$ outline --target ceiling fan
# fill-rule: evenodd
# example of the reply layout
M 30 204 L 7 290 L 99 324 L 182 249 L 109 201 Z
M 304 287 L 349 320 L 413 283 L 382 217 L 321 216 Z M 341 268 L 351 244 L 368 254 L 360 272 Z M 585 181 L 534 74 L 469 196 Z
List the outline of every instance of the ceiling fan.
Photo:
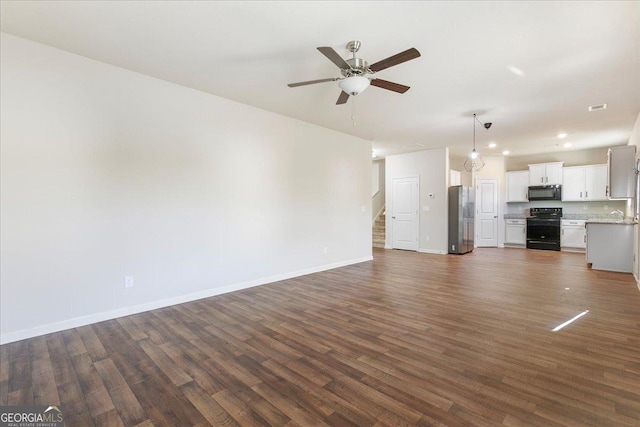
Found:
M 318 47 L 317 49 L 337 66 L 338 66 L 343 77 L 328 78 L 287 84 L 290 87 L 295 87 L 333 81 L 339 81 L 338 85 L 342 91 L 339 96 L 336 105 L 345 104 L 350 96 L 355 96 L 363 91 L 370 85 L 400 93 L 405 93 L 411 87 L 366 75 L 372 75 L 382 70 L 416 58 L 421 57 L 418 49 L 412 48 L 382 60 L 370 65 L 365 60 L 356 57 L 356 52 L 358 52 L 361 46 L 361 41 L 350 41 L 347 45 L 347 49 L 353 53 L 353 57 L 345 60 L 332 47 Z

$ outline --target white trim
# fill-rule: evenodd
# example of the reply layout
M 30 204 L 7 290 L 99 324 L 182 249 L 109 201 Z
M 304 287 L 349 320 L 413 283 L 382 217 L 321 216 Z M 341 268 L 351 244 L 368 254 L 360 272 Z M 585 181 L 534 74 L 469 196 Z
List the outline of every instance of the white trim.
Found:
M 0 336 L 0 344 L 5 344 L 25 339 L 108 320 L 161 308 L 173 305 L 180 304 L 253 287 L 337 268 L 373 260 L 372 255 L 347 261 L 339 262 L 267 277 L 251 281 L 243 282 L 222 287 L 146 303 L 134 306 L 78 317 L 5 334 Z
M 425 249 L 419 248 L 418 247 L 417 252 L 421 253 L 436 254 L 446 255 L 448 253 L 445 251 L 429 249 Z

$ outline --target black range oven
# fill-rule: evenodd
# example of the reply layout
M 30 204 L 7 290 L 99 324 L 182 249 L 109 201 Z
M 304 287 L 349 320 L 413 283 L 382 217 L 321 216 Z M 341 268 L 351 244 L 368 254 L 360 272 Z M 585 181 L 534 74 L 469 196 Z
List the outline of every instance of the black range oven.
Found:
M 560 232 L 562 213 L 562 208 L 530 208 L 530 215 L 527 220 L 526 247 L 532 249 L 553 250 L 560 251 Z

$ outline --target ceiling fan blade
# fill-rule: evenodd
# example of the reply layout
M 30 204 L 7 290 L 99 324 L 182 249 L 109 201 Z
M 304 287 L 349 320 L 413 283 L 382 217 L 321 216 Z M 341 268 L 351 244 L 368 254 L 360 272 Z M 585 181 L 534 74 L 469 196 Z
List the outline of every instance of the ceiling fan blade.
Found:
M 341 69 L 350 69 L 349 65 L 333 48 L 329 47 L 317 47 L 318 50 L 336 65 Z
M 414 48 L 410 48 L 410 49 L 387 58 L 377 62 L 369 66 L 369 69 L 375 72 L 394 66 L 421 56 L 418 50 Z
M 334 81 L 338 80 L 338 78 L 325 78 L 327 79 L 323 79 L 308 81 L 293 83 L 291 83 L 286 86 L 290 87 L 295 87 L 320 83 Z
M 336 105 L 338 105 L 345 104 L 347 101 L 350 95 L 343 91 L 342 91 L 336 103 Z
M 392 91 L 399 93 L 404 93 L 410 89 L 410 87 L 396 83 L 376 78 L 372 79 L 370 85 L 374 86 Z

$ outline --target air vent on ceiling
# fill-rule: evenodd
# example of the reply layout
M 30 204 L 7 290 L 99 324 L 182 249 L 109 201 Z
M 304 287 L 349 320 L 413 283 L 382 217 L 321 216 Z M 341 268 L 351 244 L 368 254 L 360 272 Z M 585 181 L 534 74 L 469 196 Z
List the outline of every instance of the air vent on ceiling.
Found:
M 588 107 L 588 111 L 591 112 L 603 110 L 607 108 L 607 104 L 605 102 L 604 104 L 600 104 L 594 105 Z

